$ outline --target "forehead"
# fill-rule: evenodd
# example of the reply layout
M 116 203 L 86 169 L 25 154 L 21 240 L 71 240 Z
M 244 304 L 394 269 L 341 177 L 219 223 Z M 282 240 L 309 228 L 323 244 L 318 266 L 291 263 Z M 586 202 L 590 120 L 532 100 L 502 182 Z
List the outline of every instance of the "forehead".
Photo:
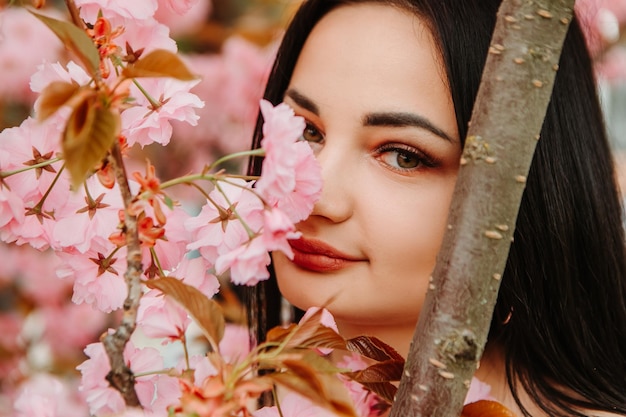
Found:
M 377 2 L 366 2 L 339 6 L 332 10 L 319 21 L 308 37 L 298 59 L 290 85 L 330 109 L 341 106 L 364 112 L 377 110 L 392 111 L 414 111 L 431 116 L 441 123 L 456 125 L 449 111 L 452 101 L 438 49 L 426 22 L 420 17 L 404 9 Z M 446 114 L 434 114 L 437 109 Z

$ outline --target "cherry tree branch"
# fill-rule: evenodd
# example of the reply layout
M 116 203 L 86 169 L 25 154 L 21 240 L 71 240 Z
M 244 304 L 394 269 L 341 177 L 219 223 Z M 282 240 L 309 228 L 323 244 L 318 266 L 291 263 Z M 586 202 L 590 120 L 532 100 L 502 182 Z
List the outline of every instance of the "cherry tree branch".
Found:
M 443 417 L 458 416 L 485 344 L 514 230 L 521 197 L 552 90 L 563 41 L 572 15 L 574 0 L 504 0 L 499 9 L 497 21 L 466 141 L 446 232 L 433 277 L 412 343 L 391 417 L 414 416 Z
M 132 372 L 125 362 L 123 354 L 126 345 L 136 327 L 137 314 L 142 290 L 141 286 L 142 260 L 140 243 L 138 235 L 137 218 L 129 213 L 128 210 L 133 198 L 129 185 L 124 163 L 119 144 L 116 143 L 111 152 L 110 158 L 122 196 L 125 208 L 124 227 L 126 236 L 127 256 L 127 268 L 125 274 L 125 279 L 128 289 L 128 294 L 125 300 L 122 321 L 114 333 L 110 333 L 103 337 L 102 341 L 110 361 L 111 370 L 107 376 L 109 383 L 123 395 L 126 405 L 139 407 L 140 403 L 135 388 L 135 379 Z

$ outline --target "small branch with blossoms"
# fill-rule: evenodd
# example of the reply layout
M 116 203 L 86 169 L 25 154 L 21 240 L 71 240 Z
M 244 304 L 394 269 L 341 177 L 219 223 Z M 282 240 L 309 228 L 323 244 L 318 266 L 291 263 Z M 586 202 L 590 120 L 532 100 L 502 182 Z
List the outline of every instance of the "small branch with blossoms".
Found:
M 306 397 L 314 404 L 339 415 L 355 416 L 355 407 L 337 374 L 374 384 L 371 376 L 331 364 L 318 349 L 358 350 L 375 342 L 347 343 L 335 331 L 321 324 L 322 313 L 315 313 L 302 324 L 271 332 L 267 341 L 253 348 L 251 352 L 227 359 L 222 341 L 228 329 L 220 307 L 211 297 L 220 289 L 216 275 L 227 274 L 235 285 L 253 285 L 268 277 L 269 251 L 281 251 L 290 257 L 294 256 L 287 240 L 300 237 L 293 224 L 307 217 L 321 191 L 321 173 L 308 143 L 300 140 L 305 124 L 286 104 L 259 103 L 264 120 L 262 148 L 221 157 L 200 172 L 161 183 L 152 164 L 147 160 L 145 174 L 128 173 L 130 147 L 155 143 L 167 144 L 172 131 L 170 119 L 195 123 L 193 109 L 203 105 L 189 90 L 198 82 L 179 57 L 169 38 L 153 35 L 161 32 L 149 9 L 128 9 L 116 3 L 105 9 L 95 0 L 66 0 L 72 23 L 31 12 L 58 37 L 76 61 L 43 65 L 32 78 L 31 87 L 40 94 L 35 106 L 36 119 L 28 118 L 21 126 L 0 132 L 0 203 L 2 210 L 0 234 L 5 242 L 53 250 L 62 263 L 58 275 L 74 280 L 73 302 L 86 303 L 106 313 L 123 309 L 122 322 L 84 350 L 89 359 L 78 367 L 82 374 L 81 390 L 86 394 L 92 415 L 120 414 L 128 407 L 139 407 L 158 415 L 252 415 L 250 400 L 279 386 Z M 158 350 L 136 347 L 132 337 L 138 327 L 147 336 L 182 345 L 184 360 L 176 366 L 165 366 Z M 167 193 L 171 186 L 192 185 L 206 201 L 196 216 L 189 215 Z M 258 178 L 226 173 L 221 166 L 233 158 L 264 156 L 262 175 Z M 190 355 L 186 334 L 192 317 L 209 343 L 207 355 Z M 379 370 L 373 388 L 390 401 L 388 375 Z

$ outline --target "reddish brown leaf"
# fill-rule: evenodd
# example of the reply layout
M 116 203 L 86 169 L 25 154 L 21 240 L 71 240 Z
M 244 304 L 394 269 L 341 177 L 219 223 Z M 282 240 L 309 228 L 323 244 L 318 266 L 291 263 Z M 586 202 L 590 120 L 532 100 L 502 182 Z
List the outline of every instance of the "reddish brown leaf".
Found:
M 31 11 L 31 13 L 49 27 L 70 51 L 74 53 L 78 57 L 85 67 L 87 71 L 91 76 L 95 76 L 98 72 L 99 64 L 99 53 L 92 40 L 83 30 L 68 22 L 62 21 L 39 14 Z
M 461 417 L 516 417 L 516 415 L 510 410 L 498 402 L 485 400 L 475 402 L 465 405 L 462 412 Z
M 225 322 L 224 317 L 218 304 L 194 287 L 184 283 L 179 279 L 171 277 L 163 277 L 156 279 L 147 281 L 146 285 L 150 288 L 158 289 L 178 302 L 195 320 L 215 349 L 224 335 Z
M 330 410 L 338 416 L 353 417 L 358 417 L 353 407 L 351 399 L 344 384 L 334 375 L 322 374 L 314 372 L 310 374 L 306 372 L 299 374 L 281 372 L 266 375 L 272 379 L 275 383 L 284 387 L 309 399 L 314 403 Z
M 77 92 L 79 87 L 75 82 L 69 83 L 61 81 L 54 81 L 47 86 L 42 92 L 39 100 L 38 117 L 40 120 L 44 120 L 53 114 L 62 106 L 68 102 Z
M 379 362 L 359 371 L 348 374 L 352 380 L 362 383 L 374 383 L 381 382 L 400 381 L 402 374 L 404 365 L 404 361 L 392 360 L 386 360 L 388 361 Z
M 394 349 L 380 340 L 374 337 L 364 336 L 359 336 L 357 337 L 346 341 L 346 346 L 348 350 L 358 353 L 362 355 L 378 361 L 385 361 L 390 359 L 404 362 L 404 358 Z
M 346 343 L 345 339 L 332 329 L 322 324 L 321 321 L 323 311 L 320 309 L 309 317 L 297 325 L 293 324 L 286 328 L 275 328 L 269 331 L 266 340 L 269 342 L 281 343 L 288 339 L 286 348 L 301 348 L 318 347 L 316 348 L 346 349 Z
M 123 75 L 128 78 L 153 77 L 170 77 L 185 81 L 188 81 L 197 78 L 186 66 L 179 57 L 178 55 L 169 51 L 159 49 L 151 52 L 137 60 L 133 63 L 128 65 L 123 71 Z
M 120 130 L 121 123 L 119 114 L 101 106 L 96 95 L 92 94 L 83 98 L 81 102 L 76 105 L 67 123 L 63 136 L 62 147 L 66 166 L 72 179 L 72 183 L 75 188 L 82 183 L 87 175 L 106 155 L 115 142 Z
M 287 327 L 278 326 L 271 329 L 267 332 L 266 339 L 267 342 L 278 343 L 284 341 L 286 337 L 294 331 L 296 330 L 297 324 L 291 324 Z

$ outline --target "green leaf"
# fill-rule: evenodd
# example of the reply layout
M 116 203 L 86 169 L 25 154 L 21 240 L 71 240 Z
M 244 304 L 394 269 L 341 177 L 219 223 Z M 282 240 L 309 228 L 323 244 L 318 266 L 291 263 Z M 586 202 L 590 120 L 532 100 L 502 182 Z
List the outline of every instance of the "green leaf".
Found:
M 79 89 L 79 85 L 73 82 L 69 83 L 61 81 L 54 81 L 44 88 L 39 99 L 38 118 L 43 121 L 53 114 L 62 106 L 67 103 L 71 98 L 75 96 Z
M 149 288 L 157 289 L 171 297 L 181 305 L 195 320 L 216 351 L 218 346 L 224 334 L 225 320 L 220 307 L 215 301 L 211 299 L 194 287 L 183 283 L 180 279 L 172 277 L 163 277 L 147 281 L 146 284 Z
M 94 167 L 98 163 L 106 156 L 108 151 L 114 144 L 120 130 L 121 123 L 119 114 L 103 107 L 95 93 L 83 98 L 81 102 L 76 105 L 69 119 L 63 135 L 62 147 L 64 158 L 72 180 L 72 184 L 75 188 L 81 184 Z
M 126 78 L 155 77 L 170 77 L 185 81 L 193 80 L 197 78 L 187 67 L 179 57 L 178 55 L 166 50 L 157 49 L 147 54 L 125 68 L 122 73 Z
M 72 53 L 76 54 L 85 67 L 88 73 L 94 77 L 99 73 L 99 53 L 92 40 L 84 31 L 73 24 L 52 18 L 30 11 L 36 17 L 49 27 Z

